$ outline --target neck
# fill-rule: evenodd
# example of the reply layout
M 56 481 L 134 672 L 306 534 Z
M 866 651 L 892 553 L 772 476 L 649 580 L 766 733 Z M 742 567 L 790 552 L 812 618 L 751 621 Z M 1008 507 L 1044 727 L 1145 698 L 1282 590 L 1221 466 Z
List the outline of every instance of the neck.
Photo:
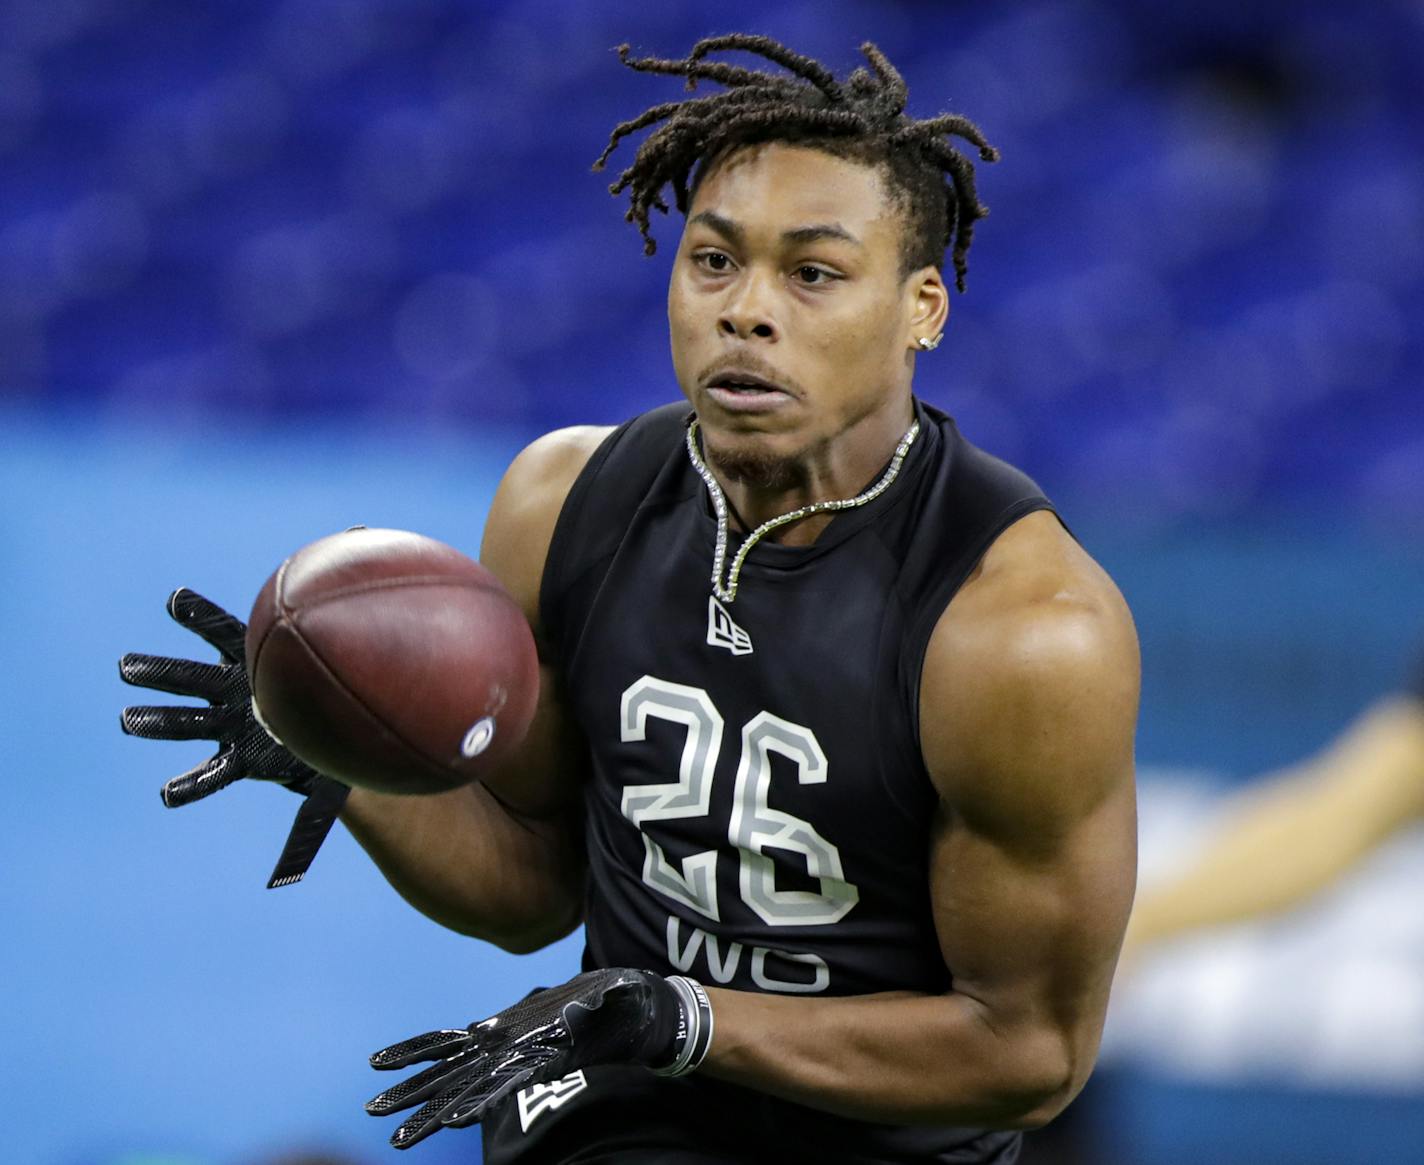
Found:
M 867 417 L 833 439 L 817 443 L 793 459 L 760 461 L 719 457 L 717 448 L 703 446 L 706 465 L 721 487 L 729 505 L 733 525 L 745 533 L 786 514 L 814 504 L 853 498 L 870 486 L 885 469 L 913 421 L 913 405 L 907 400 L 902 408 L 888 409 Z M 821 512 L 768 532 L 767 540 L 792 545 L 810 545 L 833 519 L 835 512 Z
M 728 563 L 729 540 L 728 533 L 730 508 L 721 485 L 701 457 L 696 422 L 687 429 L 686 442 L 690 458 L 708 488 L 717 518 L 717 534 L 715 542 L 711 580 L 714 595 L 723 602 L 730 603 L 735 599 L 741 565 L 758 540 L 793 524 L 815 516 L 866 504 L 892 486 L 919 431 L 918 421 L 914 421 L 898 442 L 887 467 L 874 484 L 852 496 L 808 503 L 806 507 L 786 511 L 754 527 Z

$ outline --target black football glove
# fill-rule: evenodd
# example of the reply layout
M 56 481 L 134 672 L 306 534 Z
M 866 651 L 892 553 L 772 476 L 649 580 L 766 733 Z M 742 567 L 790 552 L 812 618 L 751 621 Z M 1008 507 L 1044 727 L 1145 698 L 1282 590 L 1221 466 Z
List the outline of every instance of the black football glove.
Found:
M 348 790 L 299 760 L 265 730 L 254 715 L 250 687 L 245 668 L 245 624 L 198 593 L 180 587 L 168 599 L 167 612 L 180 625 L 196 633 L 220 653 L 221 663 L 210 663 L 131 653 L 119 660 L 120 677 L 127 683 L 168 693 L 205 699 L 211 707 L 171 705 L 126 707 L 121 714 L 121 729 L 127 734 L 149 739 L 216 741 L 219 749 L 211 758 L 167 782 L 160 792 L 165 805 L 172 808 L 198 801 L 242 778 L 268 780 L 307 796 L 269 885 L 285 885 L 300 880 L 330 826 Z
M 120 720 L 124 733 L 148 739 L 184 740 L 205 739 L 218 743 L 216 755 L 167 782 L 160 792 L 165 805 L 173 808 L 201 799 L 244 777 L 271 780 L 302 794 L 309 793 L 318 774 L 273 738 L 257 721 L 252 710 L 251 691 L 245 668 L 245 624 L 198 593 L 182 587 L 172 593 L 166 605 L 169 616 L 218 650 L 222 661 L 217 664 L 132 653 L 119 660 L 120 677 L 127 683 L 168 693 L 206 699 L 211 708 L 172 705 L 125 707 Z
M 373 1068 L 396 1069 L 433 1060 L 439 1062 L 374 1097 L 364 1106 L 370 1115 L 383 1116 L 424 1103 L 393 1134 L 390 1144 L 404 1150 L 444 1127 L 464 1127 L 480 1122 L 494 1104 L 518 1089 L 560 1078 L 577 1069 L 598 1064 L 639 1063 L 664 1076 L 683 1075 L 695 1069 L 707 1054 L 713 1031 L 712 1011 L 705 990 L 694 980 L 631 969 L 604 969 L 581 974 L 559 987 L 540 991 L 492 1017 L 463 1029 L 431 1031 L 386 1048 L 370 1057 Z

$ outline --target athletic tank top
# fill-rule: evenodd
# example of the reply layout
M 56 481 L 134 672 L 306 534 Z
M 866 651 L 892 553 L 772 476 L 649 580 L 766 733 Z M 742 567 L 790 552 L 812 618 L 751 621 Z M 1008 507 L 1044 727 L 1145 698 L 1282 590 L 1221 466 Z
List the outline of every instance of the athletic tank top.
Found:
M 918 713 L 920 675 L 928 640 L 943 610 L 997 535 L 1018 518 L 1050 505 L 1029 478 L 964 441 L 950 417 L 916 402 L 921 431 L 890 488 L 863 506 L 838 513 L 808 548 L 757 542 L 744 562 L 734 602 L 718 603 L 710 582 L 717 527 L 707 492 L 685 449 L 687 406 L 674 404 L 640 416 L 608 435 L 577 479 L 558 518 L 543 576 L 540 617 L 569 705 L 590 749 L 591 777 L 585 794 L 588 861 L 585 967 L 634 966 L 740 990 L 837 995 L 903 989 L 941 993 L 953 982 L 936 939 L 928 889 L 929 836 L 938 800 L 920 755 Z M 833 1115 L 695 1074 L 682 1082 L 708 1111 L 756 1139 L 758 1161 L 812 1157 L 858 1165 L 923 1162 L 947 1165 L 1008 1165 L 1017 1160 L 1022 1135 L 1012 1131 L 886 1125 Z
M 543 577 L 541 612 L 548 643 L 565 681 L 567 702 L 590 747 L 592 776 L 586 792 L 590 880 L 585 919 L 588 967 L 637 966 L 741 990 L 840 995 L 894 990 L 944 991 L 951 981 L 932 923 L 928 886 L 929 835 L 937 799 L 919 752 L 919 678 L 928 640 L 942 611 L 996 536 L 1014 520 L 1050 504 L 1027 476 L 968 444 L 948 416 L 917 402 L 921 430 L 893 484 L 871 503 L 838 513 L 810 547 L 757 542 L 744 563 L 734 602 L 718 603 L 710 585 L 716 525 L 706 489 L 685 451 L 687 406 L 671 405 L 640 416 L 609 434 L 577 479 L 558 518 Z

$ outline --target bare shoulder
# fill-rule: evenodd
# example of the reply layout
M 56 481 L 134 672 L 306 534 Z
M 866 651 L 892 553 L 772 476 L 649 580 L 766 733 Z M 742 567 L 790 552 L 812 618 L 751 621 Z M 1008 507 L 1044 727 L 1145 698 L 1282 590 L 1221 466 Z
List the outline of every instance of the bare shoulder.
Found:
M 991 832 L 1024 831 L 1049 841 L 1060 828 L 1066 830 L 1132 781 L 1132 748 L 1141 678 L 1136 633 L 1125 601 L 1108 575 L 1047 511 L 1022 518 L 999 536 L 939 620 L 926 655 L 921 688 L 921 746 L 932 778 L 948 806 Z
M 553 431 L 535 440 L 518 454 L 503 476 L 486 520 L 480 555 L 482 563 L 498 577 L 520 603 L 531 623 L 537 627 L 539 589 L 545 561 L 557 519 L 574 481 L 612 428 L 600 426 L 577 426 Z

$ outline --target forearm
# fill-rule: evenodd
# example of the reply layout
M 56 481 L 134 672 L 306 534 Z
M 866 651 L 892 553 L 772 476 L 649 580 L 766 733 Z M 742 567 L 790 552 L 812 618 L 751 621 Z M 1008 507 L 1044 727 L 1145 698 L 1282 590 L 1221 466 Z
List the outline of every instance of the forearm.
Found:
M 956 993 L 933 997 L 903 993 L 835 998 L 793 997 L 709 989 L 715 1020 L 714 1038 L 700 1072 L 837 1114 L 888 1123 L 957 1125 L 969 1127 L 1030 1128 L 1043 1124 L 1061 1110 L 1081 1086 L 1090 1067 L 1074 1051 L 1074 1042 L 1052 1024 L 999 1022 L 974 1000 Z M 1087 1042 L 1089 1062 L 1096 1051 L 1096 1031 Z
M 483 788 L 477 785 L 434 796 L 400 797 L 353 789 L 341 818 L 396 891 L 415 908 L 445 926 L 520 953 L 537 949 L 571 931 L 581 919 L 584 867 L 577 823 L 567 818 L 540 821 L 524 820 L 506 809 Z

